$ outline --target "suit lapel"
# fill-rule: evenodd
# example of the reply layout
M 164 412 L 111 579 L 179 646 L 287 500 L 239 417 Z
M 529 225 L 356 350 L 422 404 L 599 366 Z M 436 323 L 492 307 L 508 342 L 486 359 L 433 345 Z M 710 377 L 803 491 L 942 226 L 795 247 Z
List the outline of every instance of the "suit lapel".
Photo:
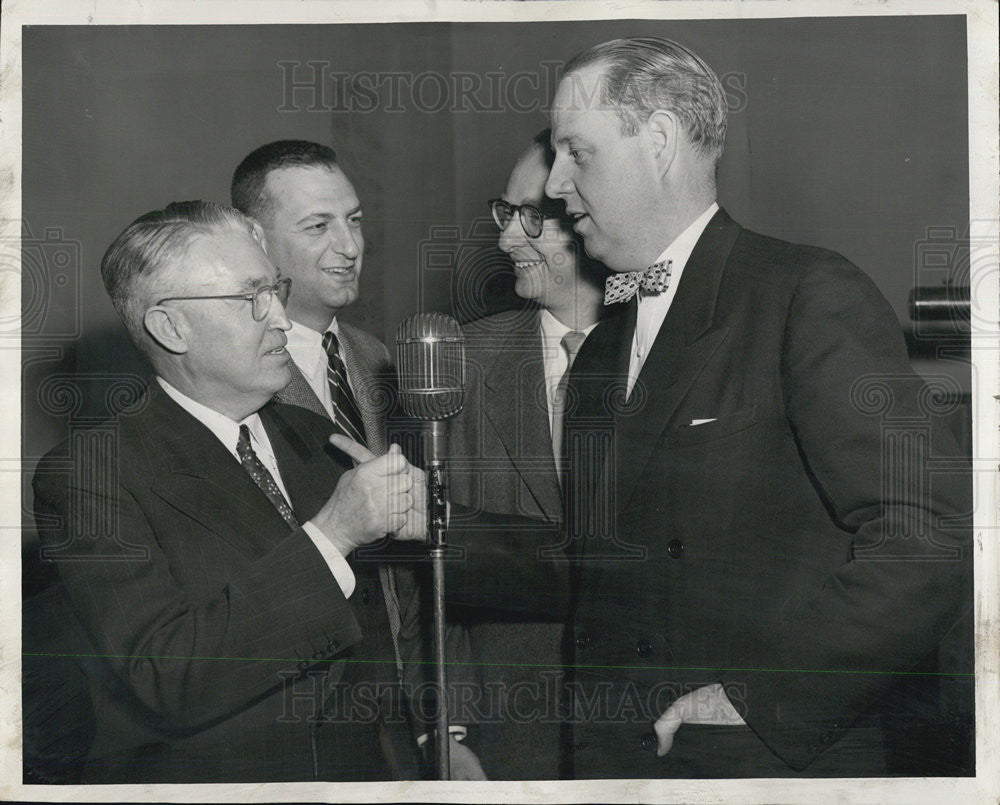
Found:
M 233 456 L 214 434 L 166 395 L 154 381 L 150 387 L 149 405 L 144 414 L 149 424 L 149 441 L 145 448 L 162 456 L 165 471 L 152 481 L 151 486 L 156 494 L 176 509 L 226 540 L 245 553 L 265 553 L 275 544 L 276 538 L 287 534 L 288 526 L 274 507 Z
M 300 522 L 312 517 L 322 506 L 332 493 L 340 474 L 350 467 L 346 459 L 339 464 L 332 460 L 327 440 L 334 429 L 328 418 L 320 419 L 306 415 L 309 425 L 300 422 L 305 418 L 287 407 L 270 403 L 260 410 L 261 419 L 270 440 L 284 485 L 290 496 L 290 502 Z
M 726 338 L 728 331 L 724 328 L 712 328 L 719 288 L 728 256 L 739 233 L 739 227 L 721 209 L 712 219 L 696 245 L 684 269 L 676 295 L 640 373 L 626 411 L 617 417 L 617 460 L 618 498 L 621 506 L 627 504 L 638 480 L 675 411 L 696 378 Z M 630 348 L 633 326 L 628 339 Z
M 616 422 L 613 411 L 621 406 L 625 393 L 632 339 L 636 320 L 636 304 L 633 299 L 622 314 L 601 322 L 586 339 L 574 363 L 570 378 L 569 400 L 577 400 L 577 405 L 567 406 L 564 437 L 569 456 L 570 471 L 565 514 L 567 522 L 576 522 L 582 515 L 590 524 L 585 526 L 579 522 L 573 527 L 577 529 L 594 528 L 594 523 L 584 513 L 590 510 L 596 500 L 605 500 L 612 490 L 602 484 L 603 479 L 618 480 L 611 462 L 613 455 L 609 449 Z
M 329 418 L 328 414 L 319 399 L 293 359 L 290 363 L 291 379 L 287 386 L 275 395 L 274 400 L 282 403 L 300 406 L 320 415 Z
M 562 514 L 561 494 L 551 447 L 551 439 L 544 383 L 544 365 L 538 319 L 536 315 L 527 319 L 525 324 L 508 335 L 501 347 L 494 352 L 494 361 L 486 371 L 484 379 L 483 411 L 493 426 L 511 461 L 546 517 L 553 520 L 560 519 Z

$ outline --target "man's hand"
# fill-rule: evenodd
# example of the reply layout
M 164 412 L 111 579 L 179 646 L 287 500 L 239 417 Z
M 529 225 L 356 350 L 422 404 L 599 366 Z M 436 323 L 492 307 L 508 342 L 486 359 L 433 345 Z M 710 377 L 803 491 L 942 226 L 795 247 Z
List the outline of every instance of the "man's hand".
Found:
M 488 780 L 483 770 L 478 758 L 472 750 L 460 743 L 452 735 L 449 742 L 449 764 L 451 780 Z
M 330 437 L 331 443 L 346 453 L 358 463 L 356 467 L 342 475 L 331 497 L 312 521 L 327 537 L 344 557 L 356 547 L 376 541 L 403 528 L 414 502 L 412 493 L 414 468 L 406 461 L 397 445 L 393 445 L 386 454 L 377 457 L 363 446 L 343 436 L 335 435 Z
M 653 728 L 658 742 L 657 755 L 662 757 L 670 751 L 674 740 L 674 735 L 680 726 L 685 723 L 698 724 L 735 725 L 745 725 L 745 722 L 733 706 L 726 695 L 721 684 L 713 684 L 693 691 L 677 699 L 656 721 Z
M 427 495 L 426 472 L 406 462 L 406 468 L 411 484 L 409 491 L 412 497 L 412 505 L 405 515 L 405 523 L 398 529 L 385 531 L 392 534 L 399 540 L 422 541 L 427 540 Z M 375 458 L 373 453 L 362 445 L 342 435 L 337 434 L 330 437 L 331 444 L 346 453 L 356 462 L 363 463 Z M 394 444 L 390 448 L 390 452 L 399 452 L 399 446 Z
M 412 481 L 410 492 L 413 502 L 410 510 L 407 514 L 405 525 L 395 533 L 395 537 L 401 540 L 426 541 L 428 537 L 427 530 L 428 520 L 426 471 L 410 465 L 410 474 Z

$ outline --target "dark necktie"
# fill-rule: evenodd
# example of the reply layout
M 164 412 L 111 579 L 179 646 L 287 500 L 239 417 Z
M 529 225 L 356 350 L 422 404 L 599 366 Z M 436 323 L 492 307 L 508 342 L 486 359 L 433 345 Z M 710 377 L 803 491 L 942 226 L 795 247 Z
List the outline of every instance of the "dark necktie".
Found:
M 553 396 L 552 439 L 553 453 L 561 484 L 563 463 L 562 456 L 563 428 L 564 415 L 566 404 L 566 397 L 571 369 L 580 348 L 587 337 L 585 333 L 573 330 L 568 332 L 563 336 L 560 346 L 565 352 L 568 359 L 567 368 L 560 379 Z
M 297 528 L 299 523 L 291 507 L 284 497 L 271 474 L 258 457 L 251 446 L 248 426 L 244 424 L 240 426 L 236 450 L 241 464 L 257 485 L 291 528 Z
M 340 353 L 338 340 L 334 333 L 327 331 L 323 338 L 323 347 L 328 357 L 328 374 L 335 425 L 342 433 L 360 444 L 367 446 L 364 426 L 358 405 L 351 390 L 347 377 L 346 366 Z

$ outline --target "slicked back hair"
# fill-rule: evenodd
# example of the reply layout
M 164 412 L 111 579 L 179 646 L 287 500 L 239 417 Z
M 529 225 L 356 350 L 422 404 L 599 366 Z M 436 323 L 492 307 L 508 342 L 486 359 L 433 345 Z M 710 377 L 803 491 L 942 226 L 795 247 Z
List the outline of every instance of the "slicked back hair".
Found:
M 136 345 L 149 356 L 152 344 L 143 324 L 146 310 L 159 299 L 176 292 L 175 269 L 197 237 L 228 231 L 242 231 L 259 240 L 258 232 L 251 221 L 238 210 L 218 202 L 186 201 L 172 203 L 162 210 L 152 211 L 137 218 L 114 240 L 102 259 L 101 274 L 106 289 L 117 312 Z
M 656 110 L 671 110 L 678 116 L 690 141 L 705 156 L 717 162 L 723 153 L 727 121 L 727 107 L 724 91 L 718 78 L 700 57 L 676 42 L 660 37 L 633 37 L 613 40 L 596 45 L 577 55 L 567 63 L 563 77 L 591 65 L 603 66 L 601 102 L 616 111 L 620 121 L 620 131 L 623 136 L 635 136 L 640 123 L 648 119 Z

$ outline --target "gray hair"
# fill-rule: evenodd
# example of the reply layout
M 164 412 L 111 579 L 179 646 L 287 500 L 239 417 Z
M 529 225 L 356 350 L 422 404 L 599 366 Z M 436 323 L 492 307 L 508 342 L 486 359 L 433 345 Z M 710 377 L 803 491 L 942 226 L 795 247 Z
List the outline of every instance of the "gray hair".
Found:
M 623 136 L 633 136 L 637 133 L 639 124 L 647 120 L 653 112 L 662 109 L 672 110 L 681 121 L 689 139 L 703 155 L 717 161 L 723 153 L 727 121 L 727 109 L 725 95 L 719 79 L 701 58 L 678 43 L 660 37 L 634 37 L 608 41 L 594 46 L 576 56 L 565 66 L 565 76 L 593 64 L 604 66 L 601 100 L 616 111 L 620 121 L 620 131 Z
M 113 242 L 102 259 L 101 274 L 105 287 L 118 314 L 136 345 L 148 355 L 152 346 L 144 325 L 145 312 L 156 300 L 173 292 L 170 284 L 174 276 L 174 270 L 196 238 L 225 231 L 243 231 L 259 241 L 259 236 L 252 222 L 236 209 L 217 202 L 186 201 L 170 203 L 165 209 L 146 213 L 131 223 Z

